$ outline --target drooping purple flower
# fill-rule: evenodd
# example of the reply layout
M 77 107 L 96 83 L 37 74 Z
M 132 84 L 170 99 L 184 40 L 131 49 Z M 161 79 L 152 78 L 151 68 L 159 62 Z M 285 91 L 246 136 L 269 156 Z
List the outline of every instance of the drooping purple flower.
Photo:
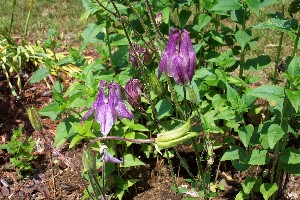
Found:
M 126 97 L 129 104 L 134 108 L 138 108 L 141 103 L 141 91 L 140 80 L 131 78 L 126 84 L 125 89 L 127 93 L 126 92 Z
M 149 50 L 141 46 L 135 42 L 132 42 L 132 44 L 130 48 L 129 49 L 129 59 L 135 67 L 139 67 L 139 64 L 138 59 L 140 59 L 143 65 L 150 61 L 151 57 Z
M 101 145 L 100 148 L 100 153 L 103 154 L 100 160 L 101 161 L 105 162 L 108 163 L 106 162 L 115 163 L 124 164 L 124 162 L 123 158 L 118 159 L 110 155 L 107 150 L 108 147 L 105 145 Z
M 104 136 L 107 136 L 114 123 L 115 123 L 117 119 L 117 114 L 121 120 L 123 118 L 127 118 L 131 119 L 134 118 L 133 114 L 132 114 L 123 101 L 121 96 L 120 85 L 117 84 L 113 82 L 112 81 L 108 87 L 109 91 L 108 99 L 105 95 L 104 92 L 104 88 L 107 84 L 108 83 L 104 80 L 103 79 L 100 83 L 99 92 L 96 100 L 92 105 L 91 109 L 84 115 L 81 121 L 83 121 L 86 119 L 94 112 L 94 116 L 97 122 L 100 123 L 101 127 L 101 131 Z
M 158 72 L 159 79 L 163 71 L 169 76 L 174 78 L 177 84 L 185 85 L 191 81 L 193 77 L 195 72 L 195 68 L 197 60 L 195 52 L 188 32 L 184 29 L 181 31 L 176 28 L 173 28 L 170 33 L 168 42 L 164 53 L 161 60 Z

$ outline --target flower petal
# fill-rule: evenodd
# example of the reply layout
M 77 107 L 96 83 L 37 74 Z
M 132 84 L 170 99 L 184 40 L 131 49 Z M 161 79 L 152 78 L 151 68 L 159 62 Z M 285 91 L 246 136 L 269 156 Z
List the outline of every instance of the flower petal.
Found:
M 187 32 L 184 28 L 183 30 L 183 39 L 181 44 L 180 51 L 185 58 L 188 58 L 188 61 L 186 69 L 189 80 L 190 81 L 191 81 L 194 75 L 195 71 L 195 67 L 197 63 L 197 60 L 194 48 L 193 48 L 192 44 L 188 31 Z
M 102 159 L 104 162 L 117 163 L 124 164 L 124 162 L 123 158 L 119 159 L 116 158 L 112 156 L 106 151 L 103 156 Z
M 110 90 L 110 98 L 114 99 L 114 107 L 120 119 L 125 118 L 131 119 L 134 118 L 134 117 L 130 110 L 128 109 L 123 101 L 121 96 L 120 85 L 116 84 L 112 82 L 110 85 L 112 88 Z M 113 89 L 116 88 L 116 90 Z
M 179 55 L 178 55 L 176 56 L 175 56 L 170 65 L 171 65 L 171 67 L 169 71 L 169 75 L 170 73 L 174 79 L 176 83 L 183 85 L 187 84 L 189 81 L 189 80 L 186 69 L 183 67 L 186 66 L 187 59 Z
M 100 123 L 101 133 L 105 136 L 107 136 L 114 123 L 116 122 L 116 117 L 113 111 L 113 110 L 109 104 L 103 104 L 105 105 L 98 106 L 96 109 L 95 114 L 95 118 L 98 123 Z

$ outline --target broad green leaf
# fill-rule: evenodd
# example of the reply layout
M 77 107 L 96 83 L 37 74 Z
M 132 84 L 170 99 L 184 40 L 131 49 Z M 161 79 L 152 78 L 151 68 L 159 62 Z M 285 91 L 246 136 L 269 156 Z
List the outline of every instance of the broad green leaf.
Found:
M 94 74 L 91 72 L 89 72 L 86 76 L 85 83 L 86 87 L 90 88 L 88 89 L 93 89 L 95 85 L 95 81 Z
M 259 55 L 258 57 L 249 59 L 247 60 L 244 67 L 245 67 L 245 69 L 254 71 L 258 71 L 262 69 L 262 68 L 266 68 L 270 66 L 271 64 L 271 59 L 269 55 Z
M 41 68 L 36 71 L 34 73 L 31 77 L 30 79 L 30 83 L 35 83 L 39 82 L 50 75 L 50 70 L 47 68 Z
M 84 43 L 90 43 L 94 44 L 96 43 L 105 44 L 104 40 L 105 36 L 104 34 L 105 32 L 105 24 L 99 24 L 101 25 L 93 24 L 89 24 L 87 28 L 81 34 L 84 40 Z
M 259 15 L 260 0 L 245 0 L 246 3 L 250 9 L 254 11 L 257 16 Z
M 173 112 L 173 107 L 171 103 L 167 100 L 165 99 L 160 100 L 158 103 L 157 103 L 155 107 L 157 111 L 158 119 L 161 119 L 168 116 L 171 116 Z
M 244 149 L 240 147 L 234 147 L 226 151 L 223 155 L 221 159 L 221 161 L 230 160 L 238 160 L 243 157 L 244 153 Z
M 298 91 L 291 91 L 293 90 L 286 89 L 285 92 L 288 98 L 296 112 L 298 112 L 300 103 L 300 91 L 296 90 Z
M 112 40 L 111 46 L 118 46 L 129 45 L 129 43 L 125 35 L 119 34 L 118 34 L 114 36 Z
M 235 38 L 237 42 L 241 47 L 243 49 L 244 49 L 246 45 L 250 42 L 251 37 L 251 33 L 248 31 L 247 31 L 240 30 L 235 33 Z
M 186 22 L 187 23 L 189 19 L 192 14 L 192 12 L 187 10 L 181 10 L 179 14 L 180 27 L 182 28 L 186 26 Z
M 220 1 L 214 6 L 213 6 L 211 10 L 214 11 L 221 11 L 226 12 L 232 10 L 238 10 L 242 6 L 238 0 L 229 0 L 231 1 L 226 0 L 222 0 Z
M 239 95 L 236 90 L 235 90 L 227 84 L 226 83 L 227 93 L 227 100 L 229 101 L 231 105 L 234 110 L 240 108 L 241 104 L 241 100 Z
M 267 164 L 270 160 L 270 158 L 268 154 L 268 151 L 266 150 L 253 150 L 253 151 L 249 153 L 250 154 L 246 156 L 245 159 L 246 160 L 248 161 L 248 164 L 253 165 L 263 165 Z
M 137 158 L 130 154 L 126 154 L 125 156 L 124 154 L 124 165 L 121 167 L 129 167 L 143 165 L 145 164 Z
M 135 125 L 131 128 L 134 130 L 139 131 L 143 131 L 141 132 L 145 131 L 149 131 L 149 129 L 148 129 L 144 126 L 140 124 L 133 124 Z
M 268 141 L 271 149 L 273 149 L 278 141 L 283 137 L 285 133 L 284 132 L 280 126 L 281 125 L 275 124 L 271 124 L 268 130 Z
M 240 171 L 246 171 L 249 167 L 251 165 L 247 164 L 244 164 L 246 163 L 239 161 L 241 160 L 232 160 L 231 162 L 233 167 L 237 170 Z
M 263 183 L 260 188 L 260 192 L 263 194 L 264 200 L 268 200 L 277 190 L 278 188 L 276 183 L 268 184 L 270 183 Z
M 240 139 L 246 148 L 247 147 L 248 147 L 250 140 L 254 131 L 254 126 L 251 124 L 249 124 L 246 126 L 241 127 L 238 131 L 238 136 L 239 134 Z
M 198 17 L 198 23 L 192 28 L 195 30 L 198 32 L 199 32 L 210 22 L 212 18 L 208 15 L 203 13 L 204 14 L 200 14 Z
M 256 182 L 257 179 L 253 177 L 246 177 L 245 181 L 244 182 L 243 184 L 242 182 L 243 191 L 244 193 L 249 194 L 250 194 L 251 191 Z
M 100 8 L 98 4 L 95 2 L 90 1 L 92 0 L 82 0 L 82 3 L 85 9 L 92 15 L 97 12 Z
M 162 14 L 162 19 L 165 24 L 168 24 L 169 22 L 169 18 L 171 10 L 171 8 L 170 7 L 166 7 L 161 10 Z
M 283 151 L 280 158 L 280 162 L 288 164 L 300 164 L 300 151 L 299 149 L 295 149 L 295 148 L 290 147 L 284 150 Z
M 263 22 L 259 24 L 252 27 L 254 29 L 273 29 L 279 31 L 285 32 L 289 32 L 293 29 L 297 27 L 297 23 L 294 22 L 296 21 L 284 20 L 276 18 L 270 18 L 265 22 Z
M 288 75 L 292 76 L 293 77 L 300 77 L 300 58 L 294 57 L 288 66 L 287 71 Z
M 251 95 L 260 98 L 264 98 L 268 100 L 270 102 L 282 100 L 282 99 L 284 96 L 284 88 L 280 86 L 276 85 L 264 85 L 259 87 L 258 87 L 254 89 L 248 93 L 247 94 L 247 95 Z
M 123 46 L 119 48 L 118 47 L 117 51 L 114 52 L 112 56 L 112 60 L 111 60 L 114 65 L 118 67 L 122 67 L 126 66 L 126 65 L 128 62 L 128 48 L 127 46 Z
M 54 121 L 55 120 L 56 120 L 59 115 L 60 115 L 62 111 L 60 107 L 59 103 L 58 103 L 54 101 L 55 102 L 52 102 L 48 105 L 39 111 L 39 112 L 42 116 L 46 116 L 50 118 L 50 119 Z

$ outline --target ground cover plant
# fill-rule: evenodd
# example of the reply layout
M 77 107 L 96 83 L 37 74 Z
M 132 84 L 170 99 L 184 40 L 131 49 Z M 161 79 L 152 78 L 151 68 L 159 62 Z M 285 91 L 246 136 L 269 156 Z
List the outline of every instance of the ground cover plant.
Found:
M 157 166 L 161 159 L 166 162 L 172 185 L 168 190 L 173 191 L 172 199 L 216 199 L 229 194 L 229 199 L 273 199 L 277 198 L 298 199 L 300 194 L 296 192 L 286 192 L 289 178 L 299 176 L 300 155 L 298 135 L 299 129 L 299 103 L 300 98 L 299 85 L 300 59 L 297 55 L 299 45 L 300 31 L 298 19 L 300 7 L 300 1 L 252 0 L 198 0 L 176 1 L 163 0 L 123 1 L 82 0 L 84 11 L 80 18 L 90 22 L 81 33 L 82 40 L 78 48 L 68 46 L 68 52 L 59 58 L 61 46 L 56 33 L 51 28 L 42 46 L 44 53 L 39 59 L 43 64 L 37 64 L 28 84 L 33 84 L 43 80 L 51 88 L 52 100 L 40 109 L 32 108 L 27 109 L 29 119 L 37 134 L 55 154 L 74 171 L 78 181 L 84 186 L 81 199 L 126 199 L 133 198 L 130 194 L 135 186 L 143 179 L 131 171 L 140 169 L 155 157 Z M 27 155 L 32 153 L 34 142 L 30 136 L 22 147 L 16 137 L 20 136 L 22 129 L 15 130 L 11 141 L 0 146 L 11 155 L 10 164 L 20 171 L 31 169 L 31 165 L 22 165 L 19 160 L 26 159 L 30 162 L 37 157 Z M 10 88 L 14 92 L 9 75 L 20 74 L 20 70 L 15 70 L 13 74 L 7 69 L 19 53 L 15 50 L 11 54 L 4 51 L 1 64 Z M 271 32 L 276 37 L 273 54 L 259 53 L 264 51 L 258 49 L 264 39 L 263 34 Z M 82 169 L 61 152 L 61 148 L 67 145 L 69 150 L 81 147 Z M 49 140 L 49 131 L 44 127 L 41 118 L 50 120 L 57 125 L 53 142 Z M 1 45 L 7 48 L 7 42 L 13 41 L 8 28 L 4 33 Z M 88 49 L 93 49 L 98 55 L 96 60 L 89 60 L 84 52 Z M 17 49 L 26 46 L 26 27 L 22 44 L 13 43 Z M 58 72 L 65 72 L 70 75 L 68 84 Z M 229 191 L 230 182 L 234 182 L 233 189 Z M 291 46 L 290 52 L 285 49 L 287 45 Z M 54 199 L 56 194 L 47 194 Z M 53 56 L 45 56 L 50 51 Z M 180 177 L 185 184 L 179 183 Z M 259 18 L 263 12 L 265 17 Z

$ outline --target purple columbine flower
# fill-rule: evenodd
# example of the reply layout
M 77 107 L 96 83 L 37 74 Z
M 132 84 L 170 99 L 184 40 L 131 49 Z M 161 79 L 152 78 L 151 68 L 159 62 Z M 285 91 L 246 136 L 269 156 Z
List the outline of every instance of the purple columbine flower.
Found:
M 135 67 L 139 67 L 139 64 L 138 59 L 141 59 L 143 65 L 150 61 L 151 57 L 149 50 L 139 45 L 135 42 L 132 42 L 132 44 L 130 48 L 129 49 L 129 59 Z
M 110 155 L 107 150 L 108 147 L 105 145 L 101 145 L 100 148 L 100 153 L 103 154 L 103 155 L 100 160 L 100 161 L 113 163 L 118 163 L 123 165 L 124 163 L 124 162 L 123 158 L 118 159 Z
M 193 77 L 195 72 L 195 68 L 197 60 L 195 52 L 188 32 L 184 29 L 181 31 L 176 28 L 173 28 L 170 33 L 168 42 L 164 53 L 161 60 L 158 72 L 159 79 L 163 71 L 169 76 L 174 78 L 177 84 L 185 85 L 191 81 Z
M 104 80 L 103 79 L 100 83 L 99 92 L 96 100 L 92 105 L 91 109 L 84 115 L 81 121 L 81 122 L 88 118 L 91 114 L 95 111 L 94 115 L 97 122 L 100 123 L 103 136 L 107 136 L 112 126 L 116 121 L 118 115 L 120 119 L 124 118 L 128 118 L 130 119 L 134 118 L 133 114 L 132 114 L 123 101 L 121 96 L 120 85 L 117 84 L 113 82 L 112 81 L 108 87 L 109 91 L 109 94 L 107 98 L 104 93 L 104 88 L 107 84 L 108 83 Z
M 129 104 L 134 108 L 138 108 L 141 103 L 141 88 L 140 84 L 141 84 L 140 80 L 131 78 L 126 84 L 125 89 L 127 93 L 126 92 L 126 97 Z

